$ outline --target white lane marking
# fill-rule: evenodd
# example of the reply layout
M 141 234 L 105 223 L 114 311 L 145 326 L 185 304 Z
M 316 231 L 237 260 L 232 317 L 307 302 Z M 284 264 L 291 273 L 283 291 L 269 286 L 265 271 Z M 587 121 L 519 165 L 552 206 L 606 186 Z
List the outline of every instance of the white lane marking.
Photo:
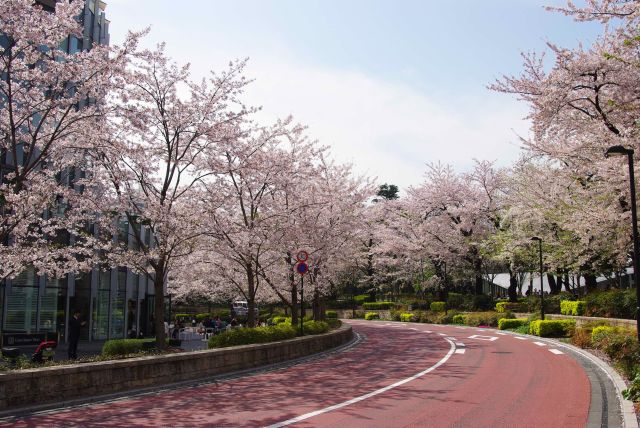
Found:
M 410 328 L 410 330 L 418 331 L 418 329 L 416 328 Z
M 467 349 L 462 348 L 464 349 L 456 349 L 455 352 L 457 354 L 464 354 L 466 350 Z
M 513 337 L 516 339 L 523 340 L 528 340 L 524 337 L 516 336 Z
M 532 342 L 535 344 L 539 346 L 546 346 L 546 344 L 542 342 Z
M 450 340 L 454 341 L 457 339 L 454 337 L 447 336 L 446 339 L 450 339 Z
M 444 333 L 438 333 L 438 335 L 444 336 L 448 336 Z
M 433 333 L 433 331 L 427 330 L 423 331 L 426 333 Z
M 399 381 L 387 386 L 344 402 L 340 403 L 315 411 L 311 412 L 274 424 L 268 426 L 267 428 L 277 428 L 289 425 L 315 416 L 333 411 L 350 405 L 362 401 L 390 390 L 430 373 L 443 364 L 455 353 L 455 346 L 453 342 L 449 341 L 450 345 L 450 349 L 444 357 L 432 366 L 408 378 Z
M 455 343 L 457 347 L 465 347 L 465 344 L 460 342 L 457 342 Z
M 459 329 L 465 329 L 468 327 L 461 326 L 457 326 L 454 328 Z
M 500 332 L 496 332 L 496 334 L 501 335 L 507 335 L 507 333 Z
M 473 335 L 468 337 L 471 339 L 483 340 L 488 341 L 494 341 L 498 339 L 498 337 L 492 336 Z
M 557 349 L 550 349 L 548 350 L 554 354 L 559 355 L 564 354 L 563 352 Z

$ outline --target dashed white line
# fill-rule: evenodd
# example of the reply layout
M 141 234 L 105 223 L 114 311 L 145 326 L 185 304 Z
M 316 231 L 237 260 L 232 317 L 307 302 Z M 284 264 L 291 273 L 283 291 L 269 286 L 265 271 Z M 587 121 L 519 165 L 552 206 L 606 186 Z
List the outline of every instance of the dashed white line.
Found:
M 525 337 L 515 336 L 514 337 L 515 339 L 522 340 L 527 340 Z
M 438 333 L 438 335 L 444 336 L 448 336 L 444 333 Z
M 466 344 L 459 342 L 457 342 L 455 343 L 457 347 L 464 347 L 465 345 Z
M 466 350 L 467 349 L 462 348 L 464 349 L 456 349 L 455 352 L 457 354 L 464 354 Z
M 554 354 L 559 355 L 564 354 L 563 352 L 557 349 L 550 349 L 548 350 Z
M 507 335 L 507 333 L 500 332 L 496 332 L 496 334 L 501 335 Z
M 536 345 L 539 346 L 543 347 L 541 346 L 546 346 L 546 344 L 542 342 L 532 342 Z

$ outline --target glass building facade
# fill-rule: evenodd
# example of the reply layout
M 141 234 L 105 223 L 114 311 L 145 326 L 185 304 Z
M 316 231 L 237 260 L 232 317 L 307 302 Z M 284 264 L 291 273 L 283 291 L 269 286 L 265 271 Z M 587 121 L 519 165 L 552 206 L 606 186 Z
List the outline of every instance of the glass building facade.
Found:
M 34 268 L 28 268 L 15 278 L 0 282 L 0 327 L 2 335 L 20 333 L 47 333 L 50 337 L 65 341 L 68 335 L 68 322 L 74 311 L 79 309 L 88 327 L 81 329 L 81 340 L 104 340 L 114 338 L 136 337 L 153 335 L 151 320 L 153 316 L 153 280 L 145 274 L 139 275 L 127 268 L 104 270 L 96 268 L 89 272 L 68 275 L 62 278 L 52 278 L 36 275 Z M 86 0 L 84 9 L 79 19 L 84 26 L 82 37 L 70 36 L 61 42 L 61 49 L 71 54 L 91 49 L 94 44 L 109 44 L 109 22 L 105 16 L 106 3 L 96 0 Z M 15 160 L 10 152 L 0 152 L 0 181 L 8 173 L 23 163 L 23 154 L 18 146 Z M 120 220 L 120 234 L 115 239 L 128 243 L 129 248 L 135 248 L 133 231 L 126 220 Z M 72 168 L 59 174 L 59 181 L 73 187 L 74 178 L 83 177 L 83 171 Z M 56 0 L 36 0 L 49 12 L 54 12 Z M 70 235 L 55 237 L 61 244 L 69 243 Z M 143 229 L 141 238 L 149 242 L 148 230 Z M 7 43 L 6 36 L 0 35 L 0 44 Z

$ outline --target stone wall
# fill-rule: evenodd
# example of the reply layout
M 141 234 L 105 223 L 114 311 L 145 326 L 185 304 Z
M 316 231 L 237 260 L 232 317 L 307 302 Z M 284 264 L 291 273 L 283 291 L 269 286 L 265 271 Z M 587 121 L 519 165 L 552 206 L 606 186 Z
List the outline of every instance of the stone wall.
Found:
M 555 314 L 545 314 L 545 319 L 571 319 L 576 320 L 576 325 L 580 326 L 586 323 L 602 321 L 610 325 L 618 326 L 628 328 L 636 328 L 636 320 L 635 320 L 608 318 L 594 317 L 574 316 Z
M 344 324 L 341 328 L 321 335 L 307 336 L 285 341 L 207 350 L 141 357 L 120 360 L 22 370 L 0 374 L 0 410 L 71 400 L 158 386 L 183 381 L 194 380 L 294 359 L 327 350 L 346 343 L 352 339 L 353 333 L 350 326 Z

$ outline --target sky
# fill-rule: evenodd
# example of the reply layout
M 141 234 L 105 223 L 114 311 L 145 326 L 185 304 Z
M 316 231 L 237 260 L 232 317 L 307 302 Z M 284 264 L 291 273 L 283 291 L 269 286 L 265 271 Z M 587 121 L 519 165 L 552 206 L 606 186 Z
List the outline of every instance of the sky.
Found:
M 190 63 L 194 79 L 206 76 L 209 70 L 222 71 L 231 59 L 250 58 L 244 75 L 253 80 L 243 97 L 248 105 L 263 107 L 256 119 L 265 124 L 292 114 L 296 121 L 308 126 L 309 137 L 329 146 L 336 162 L 353 164 L 355 173 L 375 178 L 377 183 L 397 184 L 401 189 L 420 184 L 429 163 L 451 164 L 459 173 L 471 169 L 474 159 L 495 161 L 497 166 L 509 167 L 520 154 L 519 136 L 528 137 L 527 106 L 511 96 L 490 91 L 485 87 L 504 75 L 518 75 L 521 70 L 521 52 L 544 51 L 548 41 L 569 48 L 593 42 L 602 29 L 595 23 L 577 23 L 562 14 L 545 11 L 544 6 L 564 5 L 563 0 L 330 0 L 107 0 L 106 13 L 110 23 L 111 44 L 120 44 L 128 30 L 152 29 L 142 44 L 148 48 L 165 41 L 167 52 L 179 63 Z

